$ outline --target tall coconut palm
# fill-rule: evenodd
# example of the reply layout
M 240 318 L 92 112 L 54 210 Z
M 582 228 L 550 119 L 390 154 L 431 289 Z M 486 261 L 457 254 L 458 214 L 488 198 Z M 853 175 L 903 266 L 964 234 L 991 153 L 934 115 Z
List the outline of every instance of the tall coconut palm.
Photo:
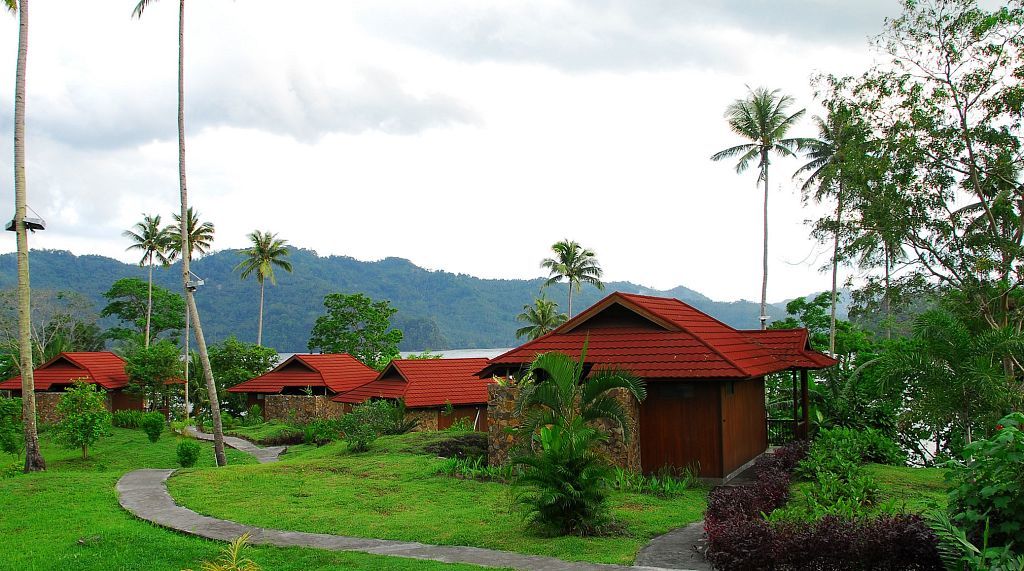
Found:
M 177 250 L 181 254 L 182 266 L 182 276 L 187 308 L 187 315 L 191 317 L 198 347 L 209 399 L 209 405 L 213 424 L 215 453 L 218 466 L 226 465 L 226 458 L 224 450 L 223 431 L 217 394 L 199 314 L 190 284 L 191 279 L 190 260 L 194 246 L 190 243 L 189 227 L 197 228 L 198 224 L 188 224 L 193 220 L 187 198 L 185 136 L 184 107 L 184 46 L 185 0 L 179 0 L 178 61 L 178 111 L 177 115 L 178 129 L 180 215 L 177 216 L 178 222 L 179 239 Z M 140 0 L 133 11 L 133 16 L 141 18 L 145 9 L 156 0 Z M 183 218 L 187 222 L 179 223 Z
M 768 200 L 770 155 L 775 154 L 782 156 L 795 156 L 795 152 L 801 145 L 804 139 L 784 138 L 788 131 L 806 111 L 802 110 L 787 115 L 788 109 L 794 102 L 789 95 L 781 95 L 780 91 L 760 87 L 750 90 L 746 99 L 738 99 L 728 106 L 725 115 L 730 128 L 737 134 L 752 141 L 720 151 L 711 156 L 711 160 L 718 161 L 739 156 L 735 169 L 737 173 L 743 173 L 756 159 L 758 170 L 758 182 L 764 184 L 763 221 L 763 273 L 760 316 L 761 328 L 766 328 L 767 320 L 768 242 Z
M 545 287 L 559 282 L 565 278 L 568 282 L 568 317 L 572 317 L 572 302 L 573 290 L 580 293 L 583 282 L 593 285 L 600 290 L 604 290 L 604 285 L 601 279 L 603 273 L 593 251 L 584 248 L 576 242 L 566 239 L 551 245 L 556 257 L 544 259 L 541 263 L 541 267 L 550 270 L 550 278 L 544 283 Z
M 517 338 L 526 337 L 531 340 L 536 339 L 553 330 L 567 320 L 566 314 L 559 312 L 557 303 L 542 294 L 541 297 L 536 298 L 533 305 L 523 305 L 523 312 L 516 316 L 517 320 L 528 324 L 527 326 L 517 329 L 515 333 Z
M 241 253 L 246 258 L 233 269 L 241 271 L 240 277 L 244 280 L 254 272 L 260 287 L 260 299 L 258 319 L 257 346 L 261 346 L 262 336 L 264 300 L 264 282 L 268 278 L 272 285 L 276 285 L 274 270 L 275 265 L 288 272 L 292 272 L 292 267 L 289 261 L 282 259 L 290 254 L 286 240 L 278 239 L 274 233 L 256 230 L 247 235 L 252 245 Z
M 190 259 L 197 254 L 207 254 L 212 247 L 215 231 L 213 223 L 200 221 L 199 214 L 188 206 L 187 211 L 187 230 Z M 168 228 L 169 238 L 170 259 L 174 261 L 181 253 L 182 235 L 181 222 L 182 216 L 178 213 L 173 214 L 174 223 Z
M 139 266 L 148 266 L 148 282 L 147 309 L 144 336 L 144 347 L 149 348 L 152 310 L 153 276 L 154 263 L 158 262 L 165 267 L 170 264 L 169 255 L 169 230 L 161 226 L 161 215 L 144 215 L 143 220 L 135 224 L 134 228 L 123 232 L 123 236 L 130 239 L 133 243 L 125 250 L 141 250 L 143 255 L 139 262 Z
M 26 83 L 28 36 L 28 0 L 4 0 L 5 5 L 12 13 L 17 12 L 19 16 L 19 34 L 16 73 L 14 140 L 14 170 L 15 204 L 14 226 L 17 245 L 18 320 L 20 363 L 22 382 L 22 407 L 25 447 L 25 457 L 24 472 L 45 471 L 45 462 L 40 450 L 36 422 L 32 349 L 29 259 L 27 228 L 25 221 L 27 209 L 27 183 L 25 165 L 25 129 Z
M 808 161 L 795 171 L 794 178 L 807 175 L 801 189 L 805 197 L 811 196 L 819 203 L 833 196 L 836 201 L 835 217 L 830 223 L 833 240 L 831 306 L 829 337 L 829 350 L 831 354 L 835 353 L 838 268 L 844 209 L 847 205 L 847 194 L 852 174 L 852 164 L 864 151 L 867 133 L 862 123 L 857 121 L 848 107 L 840 103 L 831 110 L 825 118 L 813 117 L 818 131 L 818 138 L 806 139 L 803 145 Z

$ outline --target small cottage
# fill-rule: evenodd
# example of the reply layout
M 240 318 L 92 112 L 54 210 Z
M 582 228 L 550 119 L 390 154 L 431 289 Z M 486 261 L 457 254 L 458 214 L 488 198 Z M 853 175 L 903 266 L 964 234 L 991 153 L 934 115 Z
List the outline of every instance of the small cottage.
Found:
M 63 352 L 33 370 L 33 380 L 35 389 L 37 412 L 40 422 L 51 423 L 56 421 L 56 405 L 62 393 L 76 381 L 96 384 L 107 391 L 107 408 L 112 411 L 121 410 L 144 410 L 143 397 L 126 392 L 129 380 L 125 370 L 125 360 L 111 352 L 101 352 Z M 16 397 L 21 396 L 22 380 L 20 375 L 0 383 L 0 390 L 10 391 Z
M 379 373 L 348 354 L 295 354 L 261 376 L 245 381 L 227 390 L 232 393 L 246 394 L 248 407 L 257 404 L 262 408 L 265 419 L 308 421 L 317 418 L 334 418 L 343 414 L 343 407 L 329 401 L 333 395 L 347 391 L 374 380 Z
M 769 425 L 765 400 L 765 375 L 788 374 L 793 383 L 793 416 L 785 425 L 794 437 L 805 436 L 808 423 L 808 370 L 825 368 L 835 364 L 834 360 L 809 348 L 807 330 L 749 331 L 737 330 L 676 299 L 637 295 L 615 292 L 548 334 L 490 360 L 480 374 L 484 379 L 493 375 L 518 377 L 539 353 L 559 351 L 578 358 L 585 343 L 588 347 L 584 368 L 615 367 L 624 369 L 646 380 L 647 399 L 630 408 L 639 448 L 627 454 L 629 467 L 650 473 L 663 469 L 695 468 L 704 479 L 723 481 L 737 475 L 769 447 Z
M 476 374 L 487 365 L 487 358 L 463 358 L 459 359 L 394 359 L 373 381 L 333 397 L 333 401 L 351 405 L 377 398 L 394 400 L 403 399 L 410 417 L 419 420 L 418 430 L 443 430 L 460 421 L 478 431 L 487 431 L 487 385 L 492 379 L 482 379 Z

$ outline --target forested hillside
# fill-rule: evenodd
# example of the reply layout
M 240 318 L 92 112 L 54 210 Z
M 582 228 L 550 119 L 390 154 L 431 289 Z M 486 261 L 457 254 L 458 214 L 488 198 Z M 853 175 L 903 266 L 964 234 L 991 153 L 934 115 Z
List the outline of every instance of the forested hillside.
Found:
M 322 312 L 322 297 L 331 292 L 361 292 L 375 299 L 387 299 L 399 310 L 392 322 L 405 333 L 402 350 L 495 347 L 515 345 L 516 316 L 537 294 L 544 279 L 522 280 L 482 279 L 467 275 L 425 270 L 402 258 L 389 258 L 372 263 L 339 256 L 320 257 L 312 250 L 293 249 L 290 259 L 294 273 L 277 272 L 278 286 L 267 285 L 263 343 L 282 352 L 304 351 L 313 322 Z M 255 280 L 242 281 L 233 269 L 240 259 L 237 250 L 213 253 L 193 263 L 193 271 L 207 282 L 196 295 L 208 341 L 215 342 L 233 334 L 244 341 L 255 341 L 258 286 Z M 77 256 L 65 251 L 33 251 L 31 257 L 32 285 L 34 289 L 75 290 L 93 299 L 97 313 L 105 303 L 101 295 L 116 279 L 133 276 L 145 279 L 145 269 L 109 258 L 92 255 Z M 736 327 L 756 329 L 758 309 L 755 302 L 717 302 L 683 286 L 661 292 L 627 282 L 610 282 L 603 293 L 588 285 L 574 301 L 574 307 L 585 308 L 613 290 L 676 297 Z M 16 279 L 14 254 L 0 255 L 0 288 L 14 288 Z M 156 283 L 178 292 L 180 282 L 177 267 L 156 270 Z M 564 305 L 565 285 L 549 287 L 548 295 Z M 770 315 L 777 318 L 785 316 L 784 303 L 770 306 Z

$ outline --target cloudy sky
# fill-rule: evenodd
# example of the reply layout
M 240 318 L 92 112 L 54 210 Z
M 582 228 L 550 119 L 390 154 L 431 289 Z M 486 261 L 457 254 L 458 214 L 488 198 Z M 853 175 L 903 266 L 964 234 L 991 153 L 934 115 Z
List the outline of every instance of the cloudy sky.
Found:
M 186 21 L 186 110 L 190 203 L 217 226 L 216 248 L 240 248 L 254 228 L 276 232 L 295 246 L 368 260 L 398 255 L 427 268 L 491 277 L 535 278 L 552 242 L 568 236 L 595 250 L 609 280 L 628 280 L 663 289 L 682 284 L 720 300 L 760 298 L 761 203 L 753 172 L 737 175 L 730 164 L 710 162 L 710 154 L 739 142 L 721 117 L 728 102 L 745 94 L 747 85 L 778 87 L 816 114 L 809 77 L 818 72 L 859 73 L 874 61 L 866 39 L 880 31 L 884 17 L 898 14 L 897 0 L 726 0 L 710 3 L 687 0 L 501 0 L 394 0 L 336 1 L 207 0 L 188 3 Z M 177 206 L 176 95 L 177 5 L 173 0 L 153 3 L 140 21 L 130 18 L 135 1 L 51 0 L 32 4 L 28 99 L 29 205 L 48 222 L 48 230 L 31 236 L 31 246 L 101 254 L 132 262 L 120 233 L 148 213 L 170 214 Z M 803 205 L 791 176 L 798 162 L 777 160 L 772 167 L 769 298 L 775 300 L 828 288 L 826 249 L 809 238 L 805 221 L 819 212 Z M 16 18 L 0 18 L 0 128 L 0 172 L 11 173 L 11 134 L 17 34 Z M 13 204 L 13 177 L 8 176 L 3 195 Z M 0 251 L 14 251 L 14 236 L 5 236 Z M 793 135 L 813 135 L 808 120 Z

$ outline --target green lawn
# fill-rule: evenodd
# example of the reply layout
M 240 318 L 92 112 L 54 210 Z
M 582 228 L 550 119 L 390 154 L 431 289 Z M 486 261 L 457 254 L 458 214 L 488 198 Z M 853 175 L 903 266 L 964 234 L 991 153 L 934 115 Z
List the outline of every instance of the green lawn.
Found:
M 625 530 L 618 536 L 595 538 L 564 537 L 550 538 L 539 536 L 527 529 L 522 515 L 515 506 L 512 487 L 503 484 L 456 479 L 433 474 L 439 459 L 422 451 L 424 444 L 452 433 L 417 433 L 380 438 L 369 452 L 351 455 L 343 444 L 332 444 L 316 450 L 304 447 L 291 450 L 279 463 L 236 467 L 228 470 L 184 470 L 169 480 L 170 491 L 179 503 L 204 514 L 265 527 L 355 536 L 418 541 L 426 543 L 475 546 L 593 562 L 631 564 L 637 551 L 653 537 L 669 530 L 701 519 L 705 505 L 705 490 L 696 489 L 678 497 L 664 498 L 640 494 L 614 493 L 611 498 L 614 516 Z
M 271 421 L 252 426 L 240 426 L 229 430 L 225 430 L 225 434 L 242 438 L 261 445 L 277 445 L 281 443 L 281 439 L 286 436 L 297 436 L 300 440 L 303 434 L 302 430 L 291 426 L 287 424 Z
M 948 487 L 944 479 L 947 470 L 939 468 L 916 468 L 875 464 L 870 464 L 865 467 L 869 475 L 876 479 L 880 486 L 881 501 L 893 499 L 908 512 L 920 513 L 933 507 L 946 509 Z
M 48 465 L 48 472 L 0 479 L 0 568 L 26 570 L 72 569 L 79 570 L 163 570 L 198 569 L 203 561 L 217 556 L 222 544 L 171 532 L 138 520 L 120 508 L 116 500 L 115 483 L 124 472 L 139 468 L 176 468 L 176 436 L 166 433 L 157 444 L 150 444 L 141 431 L 114 428 L 110 437 L 103 438 L 86 462 L 81 460 L 79 451 L 64 450 L 53 446 L 46 435 L 42 436 L 43 451 Z M 311 569 L 401 570 L 480 569 L 472 566 L 452 565 L 354 553 L 335 553 L 309 549 L 286 549 L 267 547 L 252 547 L 247 555 L 268 571 L 303 571 Z M 205 468 L 212 472 L 245 472 L 255 462 L 246 455 L 228 450 L 229 468 Z M 203 443 L 209 452 L 202 456 L 200 466 L 213 465 L 212 446 Z M 7 467 L 10 457 L 0 457 L 0 466 Z

